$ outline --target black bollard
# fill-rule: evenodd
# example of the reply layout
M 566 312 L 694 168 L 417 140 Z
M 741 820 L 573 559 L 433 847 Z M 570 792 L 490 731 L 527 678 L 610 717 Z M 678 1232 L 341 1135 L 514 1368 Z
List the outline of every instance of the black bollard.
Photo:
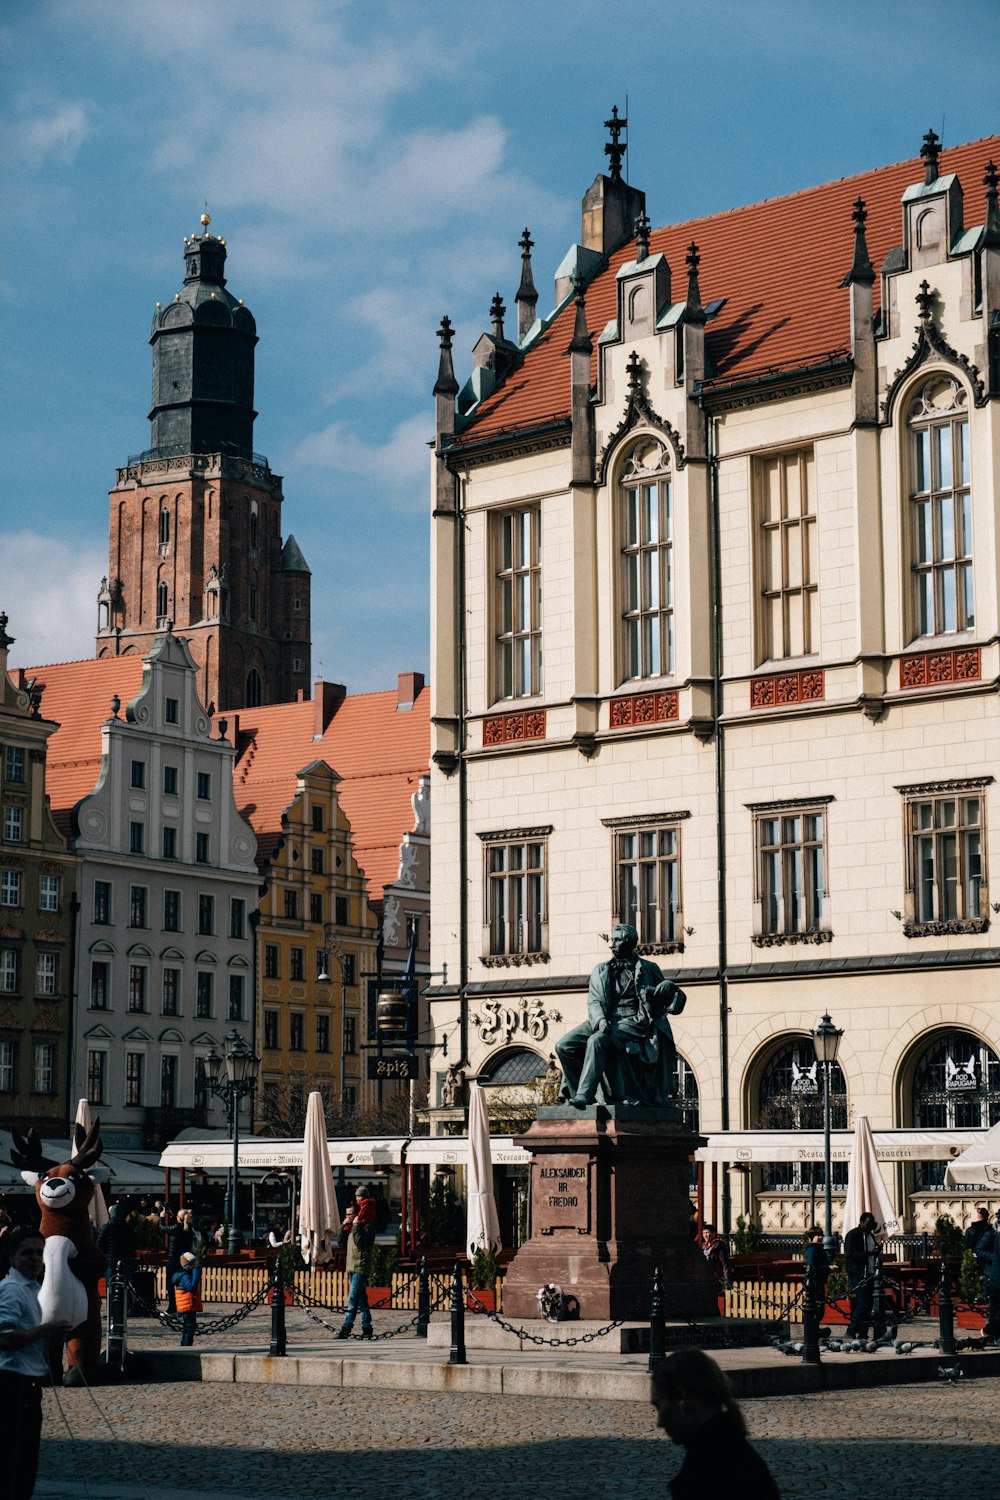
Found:
M 651 1374 L 665 1355 L 665 1322 L 663 1308 L 661 1268 L 655 1267 L 653 1274 L 651 1297 L 648 1368 Z
M 430 1315 L 430 1292 L 429 1275 L 426 1257 L 422 1257 L 419 1270 L 416 1335 L 421 1338 L 427 1338 Z
M 112 1268 L 106 1282 L 107 1310 L 107 1346 L 106 1361 L 108 1368 L 124 1373 L 127 1361 L 127 1284 L 123 1264 L 119 1261 Z
M 285 1284 L 281 1257 L 280 1253 L 276 1256 L 273 1268 L 271 1293 L 272 1301 L 272 1310 L 270 1356 L 283 1358 L 286 1354 L 286 1327 Z
M 815 1281 L 812 1267 L 807 1265 L 805 1271 L 803 1305 L 802 1309 L 803 1329 L 802 1360 L 804 1364 L 820 1365 L 820 1356 L 818 1332 L 819 1322 L 815 1291 Z
M 936 1343 L 940 1353 L 952 1355 L 957 1351 L 954 1331 L 954 1310 L 951 1293 L 951 1289 L 946 1262 L 942 1259 L 940 1266 L 939 1297 L 939 1336 Z
M 465 1298 L 461 1263 L 457 1259 L 454 1266 L 451 1294 L 451 1345 L 448 1364 L 461 1365 L 467 1364 L 465 1340 Z
M 877 1340 L 884 1336 L 886 1330 L 885 1291 L 881 1256 L 876 1254 L 873 1278 L 873 1297 L 872 1304 L 873 1334 Z

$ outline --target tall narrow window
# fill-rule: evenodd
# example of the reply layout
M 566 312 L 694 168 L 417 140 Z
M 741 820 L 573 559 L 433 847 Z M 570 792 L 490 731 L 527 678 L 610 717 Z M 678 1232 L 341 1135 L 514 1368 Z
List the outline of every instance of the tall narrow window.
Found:
M 181 928 L 181 892 L 168 889 L 163 892 L 163 930 L 170 932 L 179 932 Z
M 127 1052 L 125 1060 L 125 1097 L 124 1102 L 126 1106 L 137 1107 L 143 1105 L 144 1053 Z
M 135 928 L 147 928 L 148 899 L 148 889 L 143 886 L 131 886 L 130 891 L 130 913 L 129 926 Z
M 279 1036 L 279 1012 L 275 1010 L 264 1010 L 264 1047 L 269 1050 L 278 1050 L 280 1045 Z
M 269 979 L 276 979 L 280 977 L 279 964 L 279 947 L 274 944 L 264 944 L 264 978 Z
M 199 894 L 198 901 L 198 935 L 213 935 L 215 931 L 215 900 L 213 896 L 208 894 Z
M 546 878 L 547 835 L 551 831 L 549 827 L 531 831 L 534 837 L 508 839 L 489 835 L 486 848 L 486 931 L 484 935 L 484 957 L 486 961 L 543 953 L 547 945 Z
M 105 1010 L 109 1008 L 110 992 L 110 962 L 103 960 L 94 960 L 91 965 L 91 975 L 90 1008 L 97 1010 Z
M 169 609 L 169 598 L 168 587 L 165 581 L 161 580 L 157 586 L 157 617 L 162 620 L 167 617 Z
M 973 580 L 972 528 L 967 399 L 964 388 L 955 380 L 938 377 L 923 386 L 909 409 L 911 469 L 910 480 L 910 519 L 913 634 L 917 637 L 972 629 L 975 623 Z
M 19 950 L 12 946 L 0 947 L 0 993 L 11 993 L 16 992 L 18 985 L 19 963 Z
M 231 974 L 229 978 L 229 1009 L 228 1020 L 243 1021 L 245 1004 L 245 979 L 243 975 Z
M 953 932 L 976 932 L 985 930 L 988 914 L 983 793 L 988 778 L 902 790 L 906 801 L 908 883 L 904 929 L 907 936 L 944 935 Z
M 36 956 L 36 994 L 40 996 L 53 997 L 58 993 L 59 975 L 59 957 L 57 953 L 41 951 Z
M 55 1092 L 55 1074 L 56 1052 L 55 1045 L 50 1043 L 35 1043 L 33 1050 L 33 1070 L 32 1093 L 49 1095 Z
M 23 842 L 23 809 L 19 806 L 8 804 L 4 811 L 4 837 L 7 841 L 18 843 Z
M 244 939 L 246 930 L 246 905 L 245 900 L 238 898 L 230 898 L 230 939 Z
M 5 778 L 8 783 L 23 784 L 25 780 L 25 751 L 23 747 L 7 746 L 5 753 Z
M 176 1107 L 177 1093 L 178 1057 L 174 1054 L 163 1053 L 161 1059 L 160 1105 L 162 1109 L 172 1109 Z
M 141 1013 L 147 1010 L 147 990 L 148 970 L 144 965 L 132 964 L 129 969 L 129 990 L 128 1009 L 130 1013 Z
M 2 1040 L 0 1044 L 0 1093 L 14 1093 L 16 1088 L 17 1043 L 11 1040 Z
M 93 922 L 98 925 L 108 925 L 111 920 L 111 898 L 112 886 L 110 881 L 95 880 L 93 890 L 94 895 L 93 906 Z
M 21 870 L 6 868 L 0 872 L 0 905 L 7 907 L 19 907 L 21 903 Z
M 809 655 L 818 651 L 818 614 L 817 605 L 818 571 L 813 450 L 808 449 L 761 458 L 756 462 L 756 482 L 759 535 L 759 570 L 761 597 L 759 655 L 762 661 Z
M 753 940 L 760 947 L 775 943 L 828 940 L 826 857 L 826 804 L 830 799 L 824 798 L 821 805 L 773 806 L 755 811 L 756 897 L 757 916 Z
M 88 1103 L 104 1106 L 107 1102 L 106 1094 L 107 1082 L 107 1053 L 103 1050 L 89 1050 L 87 1071 L 88 1079 Z
M 636 927 L 644 951 L 667 951 L 680 945 L 682 923 L 680 893 L 680 827 L 674 820 L 658 822 L 651 819 L 631 827 L 612 819 L 616 892 L 616 919 Z
M 163 1015 L 176 1016 L 180 1014 L 180 970 L 171 967 L 163 969 L 162 978 L 162 996 L 161 1011 Z
M 505 699 L 538 695 L 542 690 L 541 622 L 541 575 L 539 553 L 540 511 L 533 506 L 503 514 L 497 520 L 496 555 L 496 698 Z
M 59 874 L 43 874 L 40 879 L 39 900 L 39 910 L 46 912 L 58 912 L 60 908 L 61 880 Z
M 622 570 L 623 676 L 624 680 L 669 675 L 674 669 L 673 497 L 668 455 L 659 443 L 638 448 L 629 458 L 623 474 L 619 499 Z
M 214 1011 L 214 976 L 212 972 L 201 971 L 197 973 L 196 1004 L 196 1016 L 201 1019 L 211 1019 Z
M 167 548 L 170 540 L 170 515 L 167 507 L 163 506 L 160 511 L 159 516 L 159 543 L 161 548 Z

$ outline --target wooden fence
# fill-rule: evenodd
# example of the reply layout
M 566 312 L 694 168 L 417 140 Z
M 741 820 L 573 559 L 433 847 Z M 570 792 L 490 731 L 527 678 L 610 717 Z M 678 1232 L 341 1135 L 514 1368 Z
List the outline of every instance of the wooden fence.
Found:
M 802 1284 L 788 1281 L 746 1281 L 735 1283 L 724 1291 L 724 1314 L 728 1317 L 759 1319 L 787 1319 L 801 1307 Z
M 250 1301 L 270 1279 L 268 1270 L 262 1265 L 216 1267 L 209 1265 L 202 1268 L 201 1289 L 203 1302 L 241 1305 Z M 296 1271 L 294 1281 L 295 1289 L 329 1307 L 345 1307 L 348 1299 L 349 1277 L 345 1271 L 322 1269 Z M 396 1273 L 392 1277 L 391 1308 L 404 1311 L 417 1312 L 419 1287 L 416 1275 Z M 449 1305 L 450 1278 L 431 1275 L 431 1303 L 440 1310 Z M 164 1265 L 154 1269 L 156 1295 L 159 1300 L 166 1299 L 166 1273 Z M 386 1289 L 372 1288 L 372 1303 L 383 1301 Z M 497 1308 L 501 1306 L 500 1289 L 502 1283 L 497 1281 Z

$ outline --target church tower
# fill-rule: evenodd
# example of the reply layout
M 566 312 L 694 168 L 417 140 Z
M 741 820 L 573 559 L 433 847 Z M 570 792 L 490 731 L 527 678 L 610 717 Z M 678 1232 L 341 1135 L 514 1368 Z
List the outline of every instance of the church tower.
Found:
M 97 656 L 147 652 L 168 620 L 186 638 L 199 671 L 198 688 L 202 701 L 219 709 L 289 701 L 310 690 L 310 571 L 293 535 L 282 541 L 282 483 L 263 456 L 253 451 L 255 322 L 250 310 L 225 287 L 226 241 L 211 234 L 205 213 L 201 233 L 184 239 L 185 281 L 170 303 L 157 305 L 152 324 L 153 372 L 150 449 L 128 458 L 110 495 L 109 571 L 98 596 Z

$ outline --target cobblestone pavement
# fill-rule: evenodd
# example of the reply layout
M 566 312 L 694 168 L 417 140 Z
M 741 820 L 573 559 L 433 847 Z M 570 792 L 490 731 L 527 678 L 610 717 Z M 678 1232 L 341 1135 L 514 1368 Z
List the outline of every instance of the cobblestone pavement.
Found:
M 655 1427 L 645 1404 L 323 1388 L 177 1384 L 46 1392 L 42 1466 L 35 1500 L 177 1500 L 212 1494 L 214 1500 L 296 1500 L 370 1493 L 406 1496 L 406 1500 L 493 1500 L 514 1484 L 558 1500 L 593 1500 L 594 1494 L 645 1491 L 662 1500 L 680 1454 Z M 990 1487 L 999 1452 L 996 1414 L 1000 1380 L 971 1378 L 958 1385 L 917 1386 L 747 1401 L 744 1406 L 754 1441 L 772 1469 L 784 1499 L 872 1496 L 882 1500 L 936 1500 L 984 1482 Z

